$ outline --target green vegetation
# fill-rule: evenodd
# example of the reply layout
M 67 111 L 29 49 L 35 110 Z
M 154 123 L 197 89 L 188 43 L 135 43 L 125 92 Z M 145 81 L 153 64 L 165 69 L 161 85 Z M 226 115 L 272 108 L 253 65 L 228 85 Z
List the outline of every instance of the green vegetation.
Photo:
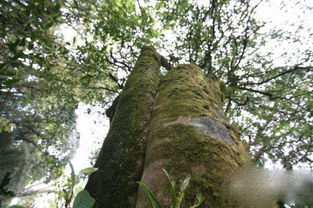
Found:
M 0 159 L 1 163 L 0 182 L 5 175 L 9 174 L 9 182 L 4 189 L 10 190 L 16 195 L 22 194 L 24 185 L 44 177 L 46 181 L 59 177 L 62 173 L 63 168 L 71 157 L 72 153 L 69 149 L 75 148 L 78 136 L 75 130 L 75 110 L 78 100 L 73 96 L 74 92 L 68 84 L 69 80 L 68 74 L 70 70 L 66 61 L 68 52 L 66 48 L 53 34 L 53 28 L 62 22 L 61 4 L 51 4 L 40 1 L 23 1 L 19 2 L 7 1 L 1 4 L 1 23 L 0 45 L 2 53 L 0 63 L 0 95 L 1 99 L 0 106 L 1 129 L 0 134 Z
M 24 187 L 38 181 L 49 182 L 63 175 L 65 166 L 70 161 L 78 145 L 79 137 L 76 127 L 76 110 L 79 103 L 95 104 L 100 102 L 104 107 L 128 88 L 126 80 L 143 84 L 137 88 L 138 97 L 133 98 L 131 93 L 123 99 L 116 99 L 116 103 L 128 104 L 132 110 L 147 103 L 143 111 L 131 111 L 126 106 L 122 114 L 116 114 L 113 107 L 108 112 L 109 118 L 132 123 L 129 129 L 122 133 L 117 130 L 110 135 L 124 137 L 131 131 L 135 131 L 128 143 L 130 152 L 136 152 L 131 156 L 117 152 L 115 156 L 126 168 L 118 171 L 118 178 L 133 172 L 137 159 L 143 155 L 147 138 L 144 134 L 151 117 L 151 103 L 157 99 L 170 107 L 167 111 L 159 112 L 156 116 L 168 116 L 163 123 L 172 122 L 175 116 L 199 117 L 198 112 L 222 122 L 230 130 L 232 139 L 239 140 L 239 133 L 247 145 L 240 144 L 240 149 L 248 148 L 254 162 L 261 166 L 268 163 L 274 163 L 288 170 L 300 167 L 312 168 L 313 147 L 312 128 L 313 89 L 312 28 L 305 15 L 312 14 L 312 2 L 280 0 L 212 0 L 205 3 L 193 0 L 154 1 L 140 0 L 89 1 L 67 0 L 7 0 L 0 3 L 0 198 L 0 202 L 5 207 L 13 197 L 22 196 L 29 193 Z M 141 50 L 146 45 L 153 45 L 164 57 L 156 55 L 152 65 L 166 58 L 173 68 L 179 64 L 191 63 L 200 67 L 204 75 L 211 81 L 208 85 L 195 77 L 201 72 L 180 74 L 174 70 L 167 72 L 165 67 L 143 82 L 145 67 L 132 77 L 127 77 L 134 68 Z M 168 145 L 178 151 L 196 149 L 187 137 L 172 135 L 176 140 Z M 178 124 L 167 127 L 160 135 L 165 138 L 181 127 L 190 137 L 198 135 L 201 142 L 205 143 L 194 129 Z M 263 16 L 278 12 L 281 16 L 297 14 L 283 22 L 274 24 Z M 199 98 L 205 98 L 221 107 L 233 125 L 226 122 L 218 112 L 214 112 L 205 100 Z M 164 97 L 178 95 L 181 89 L 185 90 L 185 106 Z M 168 163 L 178 169 L 188 168 L 185 163 L 172 161 Z M 193 176 L 189 187 L 207 182 Z M 139 97 L 151 86 L 151 96 Z M 197 92 L 198 102 L 187 99 Z M 275 4 L 278 9 L 273 12 L 266 12 Z M 149 117 L 145 113 L 135 119 L 137 112 L 149 112 Z M 141 171 L 135 171 L 135 182 L 141 175 Z M 137 185 L 132 183 L 130 190 L 136 193 Z M 119 184 L 116 190 L 124 193 L 125 189 Z M 216 89 L 208 93 L 202 90 L 207 87 Z M 195 155 L 188 153 L 190 161 L 195 159 Z M 69 37 L 68 31 L 72 31 L 75 37 Z M 178 80 L 185 84 L 170 84 Z M 112 138 L 110 144 L 119 146 Z M 185 74 L 195 79 L 186 79 Z M 115 152 L 111 145 L 108 150 Z M 145 159 L 141 158 L 140 167 Z M 147 65 L 143 61 L 139 66 Z M 143 142 L 137 146 L 137 141 Z M 160 152 L 166 151 L 160 147 Z
M 180 188 L 178 193 L 176 193 L 176 182 L 170 178 L 169 174 L 163 168 L 163 171 L 166 176 L 168 180 L 168 193 L 170 196 L 171 200 L 171 204 L 170 208 L 181 208 L 185 196 L 185 192 L 189 184 L 191 178 L 187 178 L 181 183 Z M 161 203 L 153 193 L 150 188 L 145 185 L 144 183 L 140 182 L 138 182 L 141 187 L 145 192 L 147 195 L 149 202 L 149 207 L 154 208 L 154 207 L 159 208 L 163 208 L 165 207 L 161 205 Z M 196 200 L 194 204 L 188 208 L 195 208 L 199 207 L 202 203 L 204 199 L 201 193 L 198 193 L 196 197 Z
M 75 198 L 74 202 L 73 203 L 73 208 L 92 208 L 92 207 L 95 202 L 95 201 L 89 194 L 86 190 L 83 190 L 79 192 Z

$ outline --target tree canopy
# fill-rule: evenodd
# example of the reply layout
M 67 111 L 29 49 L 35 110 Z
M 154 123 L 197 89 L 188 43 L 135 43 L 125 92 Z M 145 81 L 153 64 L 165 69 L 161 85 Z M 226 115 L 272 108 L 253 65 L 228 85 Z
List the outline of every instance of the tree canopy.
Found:
M 57 177 L 62 173 L 62 169 L 71 157 L 77 145 L 78 135 L 75 129 L 75 110 L 79 102 L 92 103 L 100 102 L 106 104 L 123 89 L 127 76 L 132 69 L 142 47 L 146 45 L 152 45 L 157 48 L 172 66 L 183 63 L 193 63 L 201 67 L 208 76 L 214 76 L 219 79 L 224 90 L 224 109 L 230 119 L 240 130 L 243 138 L 248 144 L 253 160 L 263 166 L 267 161 L 278 162 L 288 170 L 296 166 L 312 167 L 313 140 L 311 132 L 313 124 L 313 97 L 312 39 L 313 33 L 305 14 L 312 12 L 313 3 L 297 1 L 292 2 L 281 0 L 279 7 L 283 14 L 297 12 L 298 20 L 287 19 L 285 25 L 276 25 L 266 19 L 262 19 L 262 13 L 277 1 L 247 0 L 213 0 L 205 2 L 192 0 L 155 1 L 137 0 L 95 1 L 78 1 L 8 0 L 0 4 L 0 25 L 2 29 L 0 33 L 0 163 L 2 168 L 0 172 L 0 183 L 10 178 L 9 184 L 0 187 L 1 197 L 10 197 L 18 192 L 28 183 L 43 177 L 49 179 Z M 71 43 L 67 41 L 62 32 L 63 25 L 77 32 Z
M 0 148 L 1 168 L 0 177 L 1 182 L 6 174 L 11 179 L 6 187 L 1 187 L 2 192 L 10 191 L 17 195 L 27 183 L 44 177 L 48 180 L 58 177 L 62 172 L 62 168 L 67 162 L 71 156 L 72 152 L 67 150 L 76 146 L 78 136 L 75 130 L 75 108 L 77 104 L 77 100 L 74 95 L 74 90 L 69 86 L 76 81 L 69 78 L 70 69 L 66 60 L 68 51 L 64 45 L 52 34 L 52 27 L 61 23 L 61 13 L 59 4 L 40 1 L 8 1 L 1 4 L 0 22 L 2 30 L 0 42 L 1 48 L 0 65 L 0 94 L 1 98 L 0 109 L 1 122 L 0 127 L 1 143 Z
M 241 130 L 243 137 L 248 143 L 251 152 L 255 161 L 263 165 L 266 160 L 279 161 L 286 169 L 301 163 L 310 165 L 312 157 L 312 139 L 310 132 L 312 125 L 312 81 L 311 40 L 312 32 L 304 16 L 298 13 L 299 22 L 286 19 L 286 25 L 278 26 L 262 18 L 262 9 L 270 8 L 272 1 L 257 1 L 215 0 L 205 3 L 198 1 L 125 1 L 121 0 L 113 2 L 109 1 L 84 3 L 74 2 L 72 6 L 72 14 L 76 12 L 81 14 L 77 21 L 84 25 L 86 44 L 78 49 L 83 62 L 91 66 L 95 63 L 105 64 L 97 71 L 102 71 L 110 77 L 115 76 L 112 80 L 122 89 L 127 74 L 131 70 L 139 50 L 143 45 L 150 44 L 155 46 L 173 65 L 189 62 L 199 66 L 208 74 L 213 74 L 220 80 L 225 88 L 225 111 L 229 117 Z M 299 2 L 289 3 L 281 0 L 281 9 L 286 15 L 293 11 L 306 13 L 311 11 L 311 5 Z

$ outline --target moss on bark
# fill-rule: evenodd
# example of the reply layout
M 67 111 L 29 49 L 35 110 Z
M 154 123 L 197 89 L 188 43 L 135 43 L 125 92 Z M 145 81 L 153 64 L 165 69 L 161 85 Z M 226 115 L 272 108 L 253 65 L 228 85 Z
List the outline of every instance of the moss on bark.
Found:
M 204 194 L 206 198 L 203 207 L 210 208 L 234 206 L 224 196 L 221 189 L 225 175 L 245 164 L 249 163 L 249 157 L 236 129 L 230 125 L 222 110 L 222 100 L 223 96 L 220 89 L 220 82 L 213 76 L 205 77 L 201 69 L 194 65 L 181 65 L 166 74 L 160 82 L 160 70 L 161 56 L 152 48 L 146 46 L 142 51 L 134 69 L 129 77 L 125 88 L 121 94 L 115 110 L 108 111 L 109 116 L 113 116 L 110 130 L 101 150 L 95 166 L 100 169 L 91 175 L 86 188 L 96 200 L 95 208 L 148 208 L 146 195 L 142 190 L 138 190 L 137 181 L 141 180 L 154 190 L 159 199 L 166 204 L 169 204 L 169 193 L 167 193 L 167 181 L 161 169 L 165 168 L 176 181 L 182 181 L 187 177 L 191 177 L 191 184 L 186 195 L 186 206 L 192 204 L 196 193 L 200 192 Z
M 223 114 L 221 98 L 220 83 L 213 77 L 205 77 L 201 69 L 193 65 L 181 65 L 168 73 L 162 80 L 159 89 L 155 108 L 152 119 L 149 126 L 148 141 L 143 175 L 141 180 L 154 191 L 160 200 L 169 205 L 169 195 L 166 188 L 167 182 L 161 168 L 165 168 L 176 181 L 183 181 L 184 178 L 191 177 L 191 185 L 187 192 L 185 206 L 190 206 L 195 198 L 196 193 L 200 192 L 204 194 L 206 198 L 203 207 L 209 208 L 224 207 L 231 207 L 234 205 L 224 197 L 221 189 L 223 182 L 224 176 L 241 166 L 249 162 L 249 157 L 245 148 L 239 138 L 238 133 L 229 123 Z M 139 190 L 136 208 L 144 208 L 148 207 L 146 197 L 142 190 Z M 227 136 L 227 139 L 222 138 Z
M 95 166 L 99 168 L 96 172 L 91 175 L 86 186 L 86 190 L 96 199 L 95 208 L 126 208 L 135 206 L 136 197 L 138 186 L 136 182 L 140 180 L 143 166 L 144 150 L 146 141 L 145 134 L 150 117 L 151 112 L 154 105 L 156 91 L 159 83 L 160 55 L 156 52 L 154 48 L 148 47 L 144 47 L 134 68 L 128 79 L 125 87 L 119 98 L 116 109 L 111 115 L 113 116 L 109 132 L 104 142 Z

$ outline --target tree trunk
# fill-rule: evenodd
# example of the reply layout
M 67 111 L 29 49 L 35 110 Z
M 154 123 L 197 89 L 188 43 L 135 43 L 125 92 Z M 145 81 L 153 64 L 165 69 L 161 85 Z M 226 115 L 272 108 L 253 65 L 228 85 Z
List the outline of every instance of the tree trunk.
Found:
M 163 77 L 159 75 L 160 57 L 153 48 L 144 48 L 121 96 L 114 114 L 110 130 L 101 150 L 96 165 L 99 169 L 90 178 L 86 188 L 95 199 L 97 208 L 126 208 L 130 207 L 143 208 L 148 208 L 146 194 L 135 183 L 140 180 L 152 189 L 162 203 L 166 205 L 170 205 L 170 196 L 167 190 L 167 181 L 161 169 L 166 169 L 175 181 L 182 181 L 187 177 L 191 177 L 191 184 L 186 193 L 185 206 L 190 205 L 194 202 L 196 193 L 201 192 L 206 198 L 203 207 L 211 208 L 222 207 L 232 207 L 232 203 L 227 200 L 221 188 L 226 175 L 243 165 L 249 163 L 249 157 L 244 145 L 240 140 L 237 130 L 230 125 L 222 110 L 222 97 L 219 81 L 212 76 L 205 77 L 202 70 L 194 65 L 181 65 L 169 72 Z
M 99 169 L 91 175 L 86 186 L 86 190 L 96 199 L 95 208 L 126 208 L 135 206 L 136 198 L 138 187 L 137 183 L 140 179 L 143 167 L 145 146 L 146 142 L 146 134 L 155 100 L 155 96 L 159 82 L 160 57 L 154 49 L 146 46 L 142 51 L 140 56 L 130 76 L 129 76 L 125 87 L 119 98 L 115 112 L 109 114 L 113 116 L 110 129 L 101 149 L 95 165 Z

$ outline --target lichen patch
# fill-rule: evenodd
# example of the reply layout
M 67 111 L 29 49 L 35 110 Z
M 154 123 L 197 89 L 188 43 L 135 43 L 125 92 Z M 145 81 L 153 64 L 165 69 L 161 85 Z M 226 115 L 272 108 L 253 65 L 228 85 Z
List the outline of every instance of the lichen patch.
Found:
M 180 116 L 174 121 L 172 121 L 164 124 L 164 128 L 165 127 L 176 124 L 189 124 L 189 122 L 191 119 L 191 117 L 181 116 Z
M 227 128 L 222 124 L 209 117 L 203 117 L 199 118 L 192 118 L 189 123 L 190 124 L 194 126 L 197 130 L 208 137 L 220 140 L 224 140 L 228 142 L 233 145 L 235 145 L 235 141 L 233 139 L 230 135 Z
M 219 140 L 223 140 L 228 142 L 233 145 L 235 145 L 236 144 L 234 140 L 230 134 L 228 129 L 221 123 L 209 117 L 192 118 L 187 116 L 179 116 L 176 120 L 169 122 L 165 123 L 163 127 L 166 127 L 177 124 L 182 124 L 194 126 L 197 131 L 211 138 Z

